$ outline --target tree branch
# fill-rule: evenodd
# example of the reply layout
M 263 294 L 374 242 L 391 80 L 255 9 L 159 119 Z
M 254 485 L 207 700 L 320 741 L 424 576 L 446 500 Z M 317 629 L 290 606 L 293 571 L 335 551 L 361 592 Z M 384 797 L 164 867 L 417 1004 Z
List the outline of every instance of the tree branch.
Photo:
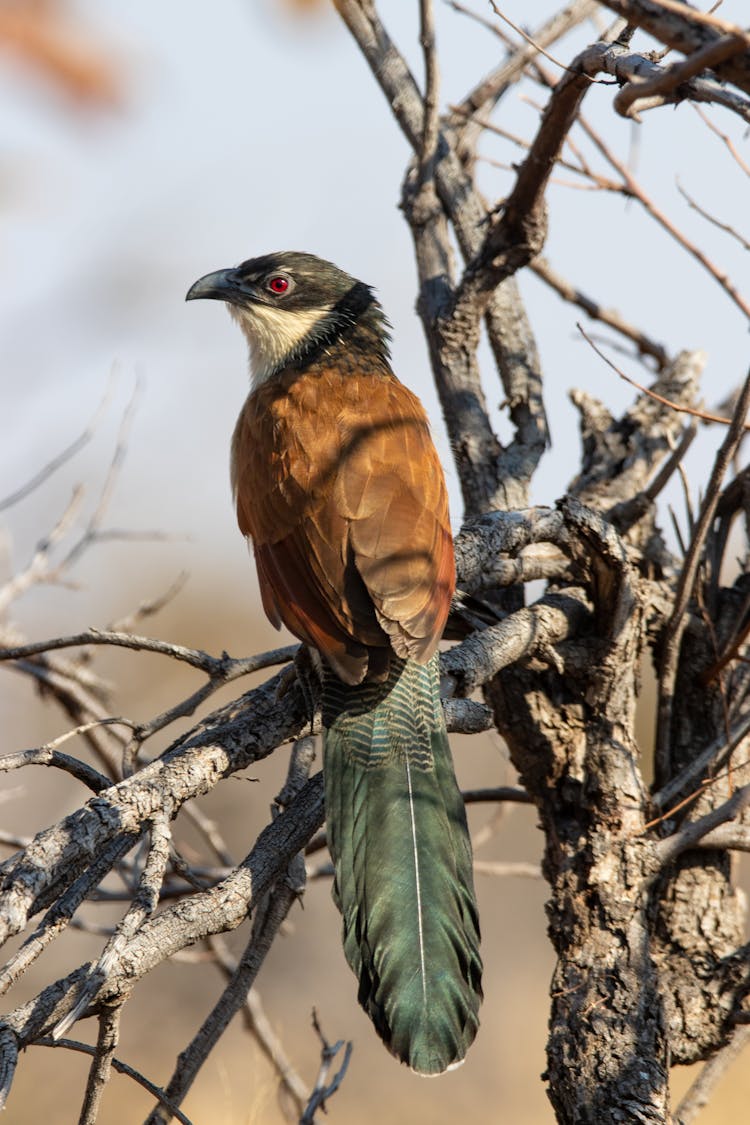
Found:
M 602 0 L 606 6 L 627 20 L 629 24 L 641 27 L 662 43 L 687 55 L 699 51 L 716 42 L 723 33 L 744 37 L 749 48 L 750 43 L 744 30 L 682 4 L 675 6 L 664 0 Z M 715 69 L 718 76 L 750 94 L 750 50 L 746 48 L 744 52 L 718 64 Z

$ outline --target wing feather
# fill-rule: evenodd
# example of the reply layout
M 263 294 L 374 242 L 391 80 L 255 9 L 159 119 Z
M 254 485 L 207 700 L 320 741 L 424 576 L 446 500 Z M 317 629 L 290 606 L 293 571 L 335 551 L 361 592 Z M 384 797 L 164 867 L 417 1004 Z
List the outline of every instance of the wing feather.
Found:
M 316 370 L 288 373 L 261 386 L 250 395 L 238 421 L 233 442 L 232 477 L 240 529 L 253 540 L 264 608 L 273 624 L 284 623 L 295 634 L 322 651 L 345 682 L 359 682 L 366 673 L 369 653 L 373 667 L 383 668 L 383 658 L 374 654 L 392 647 L 398 654 L 426 661 L 435 650 L 447 618 L 455 577 L 445 484 L 424 411 L 416 397 L 392 376 Z

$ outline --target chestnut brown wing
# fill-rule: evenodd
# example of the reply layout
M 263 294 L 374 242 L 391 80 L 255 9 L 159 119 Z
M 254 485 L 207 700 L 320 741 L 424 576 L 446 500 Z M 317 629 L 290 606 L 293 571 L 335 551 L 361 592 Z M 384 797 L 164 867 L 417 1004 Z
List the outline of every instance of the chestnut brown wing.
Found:
M 250 395 L 238 422 L 233 442 L 232 476 L 241 531 L 253 539 L 264 608 L 275 625 L 283 621 L 292 632 L 321 651 L 346 682 L 359 682 L 370 667 L 383 667 L 376 651 L 392 647 L 398 654 L 426 661 L 435 649 L 445 624 L 455 580 L 445 485 L 424 412 L 417 398 L 393 377 L 316 370 L 275 380 Z

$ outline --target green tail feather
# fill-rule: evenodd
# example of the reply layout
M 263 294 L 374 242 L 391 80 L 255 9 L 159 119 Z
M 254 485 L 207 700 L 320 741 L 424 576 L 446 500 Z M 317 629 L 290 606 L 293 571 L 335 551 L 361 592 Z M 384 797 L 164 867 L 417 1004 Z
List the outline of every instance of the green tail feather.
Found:
M 347 686 L 327 671 L 323 692 L 324 766 L 328 839 L 335 866 L 334 897 L 342 913 L 345 955 L 360 982 L 359 999 L 389 1050 L 417 1072 L 432 1076 L 460 1063 L 475 1036 L 482 993 L 478 919 L 473 886 L 471 849 L 463 802 L 456 782 L 440 699 L 437 654 L 425 665 L 393 658 L 388 682 Z

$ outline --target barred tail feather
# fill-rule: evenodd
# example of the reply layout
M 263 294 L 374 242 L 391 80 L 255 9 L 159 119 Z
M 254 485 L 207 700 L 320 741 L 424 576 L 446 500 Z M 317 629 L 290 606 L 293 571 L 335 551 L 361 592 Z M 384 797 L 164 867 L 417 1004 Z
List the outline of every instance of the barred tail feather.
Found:
M 460 1063 L 475 1036 L 482 993 L 478 919 L 473 885 L 471 849 L 463 802 L 456 781 L 440 700 L 437 654 L 425 665 L 393 658 L 387 682 L 348 686 L 327 671 L 323 690 L 324 766 L 328 838 L 335 868 L 334 897 L 342 913 L 345 956 L 360 981 L 359 999 L 388 1048 L 418 1073 L 434 1076 Z

